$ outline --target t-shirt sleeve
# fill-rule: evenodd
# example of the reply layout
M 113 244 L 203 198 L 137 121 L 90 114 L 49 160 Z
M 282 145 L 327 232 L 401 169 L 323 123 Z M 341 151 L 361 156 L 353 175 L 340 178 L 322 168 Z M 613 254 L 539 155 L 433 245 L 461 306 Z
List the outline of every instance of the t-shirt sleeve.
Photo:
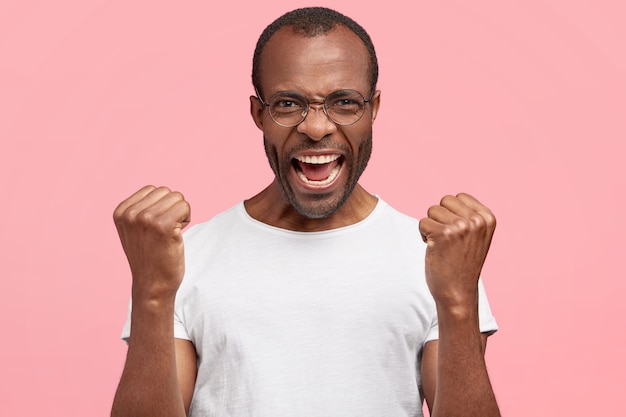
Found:
M 177 307 L 173 319 L 174 331 L 174 337 L 179 339 L 192 340 L 185 326 L 178 313 L 178 309 Z M 122 330 L 121 339 L 128 343 L 131 333 L 130 329 L 131 325 L 132 299 L 130 300 L 128 305 L 127 316 Z
M 498 330 L 498 326 L 494 316 L 493 317 L 482 279 L 479 279 L 478 285 L 479 297 L 479 325 L 481 333 L 486 333 L 493 334 Z M 439 338 L 438 323 L 437 319 L 435 319 L 427 336 L 424 342 L 425 343 Z

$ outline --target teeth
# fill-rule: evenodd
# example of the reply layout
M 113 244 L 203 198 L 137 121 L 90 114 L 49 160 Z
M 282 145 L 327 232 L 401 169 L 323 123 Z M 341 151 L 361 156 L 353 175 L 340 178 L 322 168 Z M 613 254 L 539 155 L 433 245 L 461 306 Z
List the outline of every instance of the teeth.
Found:
M 332 169 L 332 170 L 327 178 L 323 180 L 317 181 L 311 180 L 306 177 L 301 171 L 297 170 L 297 174 L 302 181 L 310 185 L 319 186 L 324 186 L 332 182 L 336 177 L 340 170 L 340 166 L 339 165 Z
M 309 164 L 326 164 L 332 162 L 336 160 L 341 156 L 338 155 L 316 155 L 312 156 L 303 156 L 297 157 L 298 161 Z

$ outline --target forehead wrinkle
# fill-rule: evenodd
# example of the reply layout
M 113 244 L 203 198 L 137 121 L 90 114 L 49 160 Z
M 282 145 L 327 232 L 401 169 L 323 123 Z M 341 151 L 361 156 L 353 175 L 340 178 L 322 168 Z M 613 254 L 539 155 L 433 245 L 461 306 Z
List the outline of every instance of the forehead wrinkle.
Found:
M 334 91 L 342 89 L 354 89 L 365 95 L 369 94 L 369 62 L 369 56 L 367 50 L 358 37 L 348 30 L 338 27 L 327 34 L 313 37 L 305 37 L 289 31 L 278 31 L 267 44 L 261 58 L 261 67 L 265 70 L 261 72 L 262 85 L 270 95 L 280 91 L 296 91 L 306 95 L 311 98 L 322 98 Z M 355 77 L 359 72 L 363 77 Z
M 330 81 L 326 76 L 327 72 L 332 72 L 328 65 L 320 64 L 314 64 L 308 67 L 312 70 L 304 74 L 298 74 L 294 77 L 285 76 L 277 85 L 276 91 L 271 94 L 281 91 L 291 91 L 299 93 L 309 98 L 324 98 L 329 94 L 339 90 L 350 89 L 356 90 L 362 93 L 359 83 L 355 83 L 355 77 L 351 76 L 339 76 L 339 72 L 335 72 L 335 76 Z M 332 65 L 342 66 L 340 61 Z

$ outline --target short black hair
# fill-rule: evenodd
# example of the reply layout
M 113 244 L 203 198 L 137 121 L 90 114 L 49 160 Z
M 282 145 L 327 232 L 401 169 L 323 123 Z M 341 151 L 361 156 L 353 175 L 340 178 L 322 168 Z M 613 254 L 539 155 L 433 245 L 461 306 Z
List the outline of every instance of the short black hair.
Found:
M 257 42 L 253 57 L 252 76 L 252 83 L 257 93 L 261 95 L 260 76 L 260 57 L 265 46 L 271 37 L 280 29 L 286 26 L 291 26 L 295 32 L 307 37 L 314 37 L 324 35 L 339 25 L 346 27 L 360 38 L 368 51 L 370 59 L 369 63 L 371 94 L 375 91 L 378 78 L 378 63 L 373 43 L 366 30 L 352 19 L 332 9 L 321 7 L 307 7 L 291 11 L 281 16 L 265 28 Z

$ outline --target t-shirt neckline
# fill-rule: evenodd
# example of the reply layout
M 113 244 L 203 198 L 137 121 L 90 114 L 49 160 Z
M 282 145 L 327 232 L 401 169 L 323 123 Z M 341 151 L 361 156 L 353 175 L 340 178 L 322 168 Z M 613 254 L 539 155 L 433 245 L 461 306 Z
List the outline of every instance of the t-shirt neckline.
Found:
M 348 230 L 361 228 L 365 226 L 373 220 L 384 208 L 386 204 L 378 195 L 374 195 L 377 200 L 375 207 L 363 220 L 346 226 L 322 231 L 309 232 L 289 230 L 270 225 L 260 221 L 252 217 L 245 208 L 244 201 L 240 201 L 236 207 L 238 215 L 249 225 L 260 230 L 263 230 L 275 233 L 294 236 L 305 236 L 326 235 L 340 233 Z

